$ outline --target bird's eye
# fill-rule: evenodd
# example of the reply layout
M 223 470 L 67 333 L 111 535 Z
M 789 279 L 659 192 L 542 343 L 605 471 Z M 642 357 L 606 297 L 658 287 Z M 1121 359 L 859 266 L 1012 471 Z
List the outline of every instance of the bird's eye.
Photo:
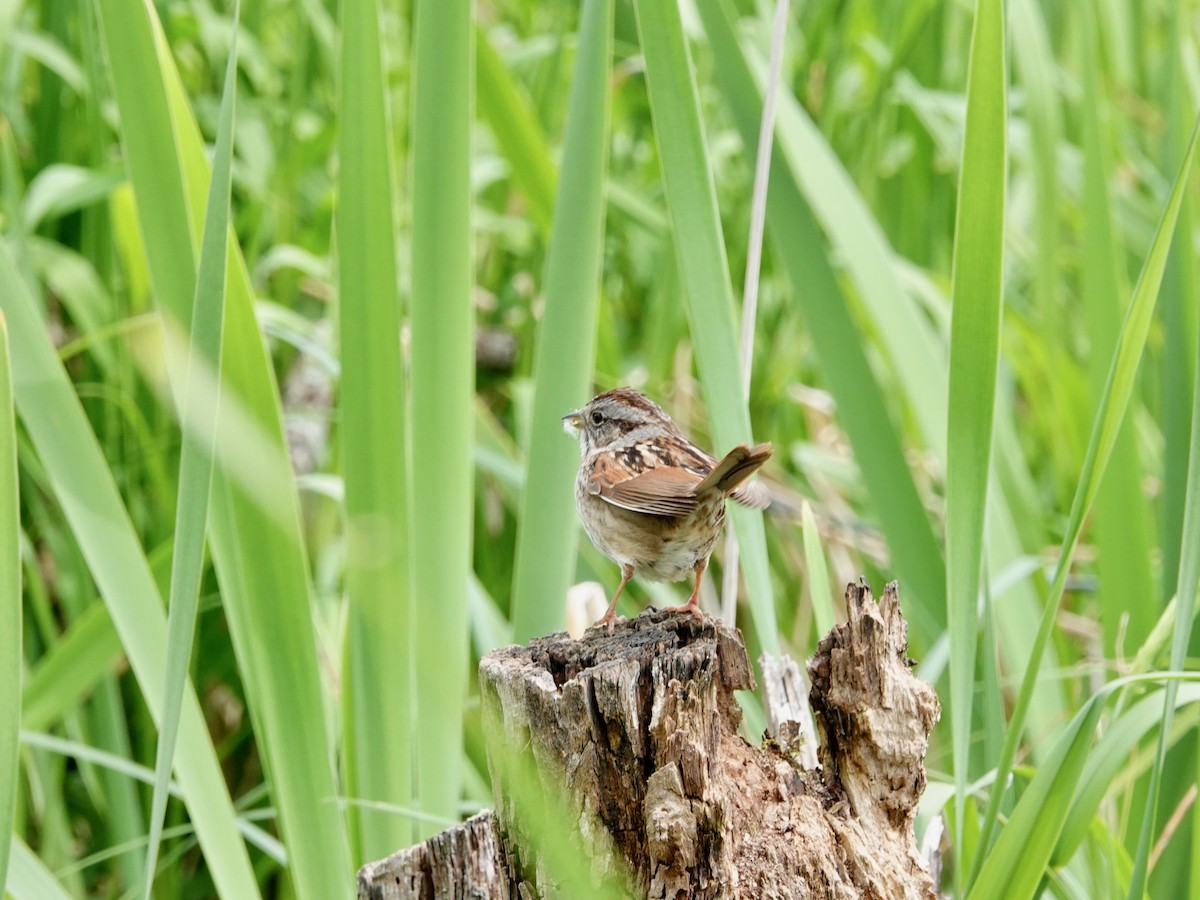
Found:
M 598 411 L 593 411 L 590 416 L 590 419 L 593 424 L 599 426 L 603 421 L 603 415 Z

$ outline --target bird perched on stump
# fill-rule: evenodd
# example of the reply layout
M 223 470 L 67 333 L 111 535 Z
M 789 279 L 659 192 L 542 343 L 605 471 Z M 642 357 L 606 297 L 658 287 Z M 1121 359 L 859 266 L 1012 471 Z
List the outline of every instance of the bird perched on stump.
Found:
M 648 580 L 675 582 L 694 573 L 694 588 L 686 604 L 668 609 L 700 615 L 698 600 L 701 578 L 724 524 L 726 497 L 752 508 L 765 509 L 771 501 L 763 485 L 747 481 L 773 454 L 770 443 L 735 446 L 719 461 L 693 444 L 657 404 L 636 390 L 622 386 L 598 395 L 583 407 L 563 416 L 564 429 L 579 436 L 581 463 L 575 485 L 576 504 L 584 529 L 598 550 L 621 566 L 622 580 L 605 614 L 594 624 L 612 627 L 617 599 L 634 573 Z

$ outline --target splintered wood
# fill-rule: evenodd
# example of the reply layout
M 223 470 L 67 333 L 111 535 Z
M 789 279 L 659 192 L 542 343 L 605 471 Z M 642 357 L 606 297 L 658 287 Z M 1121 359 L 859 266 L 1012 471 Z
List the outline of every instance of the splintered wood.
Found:
M 741 634 L 717 621 L 650 610 L 608 632 L 593 628 L 579 642 L 560 634 L 492 652 L 480 664 L 480 686 L 496 810 L 359 871 L 359 898 L 577 898 L 581 897 L 716 898 L 933 898 L 934 885 L 914 843 L 912 823 L 925 782 L 923 759 L 939 707 L 934 690 L 910 674 L 905 629 L 893 583 L 877 605 L 864 583 L 847 589 L 848 620 L 825 636 L 808 668 L 820 742 L 821 769 L 803 769 L 797 746 L 773 739 L 755 747 L 738 734 L 741 712 L 733 693 L 755 685 Z

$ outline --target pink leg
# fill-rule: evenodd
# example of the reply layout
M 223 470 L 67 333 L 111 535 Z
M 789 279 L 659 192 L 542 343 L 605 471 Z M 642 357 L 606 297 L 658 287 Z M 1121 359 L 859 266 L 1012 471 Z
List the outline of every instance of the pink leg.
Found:
M 617 590 L 613 597 L 605 614 L 593 624 L 593 627 L 600 625 L 605 625 L 610 633 L 612 632 L 615 619 L 615 608 L 618 600 L 624 588 L 633 575 L 634 569 L 632 565 L 622 566 L 622 573 L 623 577 Z
M 679 606 L 667 607 L 665 611 L 672 612 L 691 612 L 698 618 L 703 618 L 703 614 L 698 605 L 698 598 L 702 575 L 706 568 L 708 560 L 704 559 L 697 562 L 694 568 L 695 576 L 695 582 L 693 591 L 686 604 Z

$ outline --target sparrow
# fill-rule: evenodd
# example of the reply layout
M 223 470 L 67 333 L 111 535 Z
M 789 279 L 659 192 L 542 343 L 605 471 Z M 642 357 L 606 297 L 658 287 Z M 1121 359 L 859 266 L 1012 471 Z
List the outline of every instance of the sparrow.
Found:
M 694 588 L 686 604 L 668 609 L 702 616 L 698 603 L 701 578 L 725 522 L 725 502 L 728 497 L 747 507 L 764 509 L 771 504 L 769 494 L 761 484 L 746 481 L 772 456 L 771 443 L 735 446 L 719 461 L 696 446 L 655 402 L 633 388 L 621 387 L 597 395 L 584 406 L 562 417 L 565 430 L 578 436 L 582 459 L 575 483 L 576 506 L 585 531 L 598 550 L 621 566 L 622 578 L 605 614 L 595 623 L 612 629 L 617 600 L 634 573 L 647 580 L 673 582 L 694 573 Z

